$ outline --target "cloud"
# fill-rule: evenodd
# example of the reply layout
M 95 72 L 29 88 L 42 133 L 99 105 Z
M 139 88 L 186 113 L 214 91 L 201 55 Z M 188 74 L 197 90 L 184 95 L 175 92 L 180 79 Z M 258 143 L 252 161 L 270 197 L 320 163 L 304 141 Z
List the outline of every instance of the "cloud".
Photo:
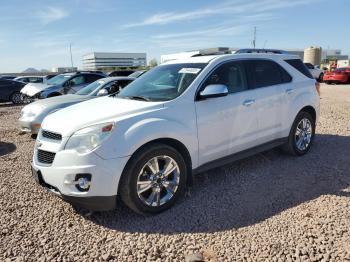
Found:
M 249 13 L 249 14 L 280 9 L 302 5 L 309 4 L 320 0 L 297 0 L 293 1 L 287 0 L 261 0 L 253 2 L 242 1 L 231 1 L 233 0 L 222 3 L 210 6 L 203 8 L 186 12 L 168 12 L 160 14 L 156 14 L 151 16 L 140 22 L 136 23 L 127 24 L 122 27 L 127 28 L 144 26 L 153 25 L 163 25 L 175 22 L 181 22 L 219 15 L 245 14 Z
M 274 15 L 267 13 L 261 13 L 253 15 L 241 17 L 236 17 L 236 19 L 222 23 L 214 27 L 210 27 L 206 29 L 200 30 L 195 30 L 184 32 L 163 34 L 159 34 L 152 37 L 154 39 L 169 39 L 189 37 L 193 38 L 196 37 L 204 37 L 208 38 L 224 36 L 234 36 L 239 35 L 246 32 L 252 27 L 252 25 L 258 22 L 268 21 L 274 19 L 275 17 Z
M 42 10 L 37 13 L 36 16 L 43 24 L 48 24 L 56 21 L 61 20 L 69 16 L 69 13 L 65 10 L 61 8 L 50 6 L 52 7 L 48 7 L 44 9 L 46 10 Z

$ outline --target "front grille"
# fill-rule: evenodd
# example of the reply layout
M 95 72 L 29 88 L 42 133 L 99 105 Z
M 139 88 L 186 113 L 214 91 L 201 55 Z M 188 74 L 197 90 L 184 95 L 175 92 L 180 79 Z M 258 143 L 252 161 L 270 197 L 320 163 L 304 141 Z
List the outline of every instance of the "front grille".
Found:
M 62 140 L 62 135 L 57 133 L 54 133 L 49 131 L 43 130 L 42 132 L 42 136 L 49 139 L 56 140 Z
M 52 164 L 55 157 L 55 153 L 50 152 L 38 149 L 37 155 L 38 159 L 39 162 L 41 163 L 48 164 Z

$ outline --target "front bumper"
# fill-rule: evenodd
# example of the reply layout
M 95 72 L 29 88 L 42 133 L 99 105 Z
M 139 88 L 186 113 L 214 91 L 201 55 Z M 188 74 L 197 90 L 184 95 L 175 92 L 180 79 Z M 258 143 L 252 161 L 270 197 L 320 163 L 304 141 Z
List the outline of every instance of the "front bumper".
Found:
M 84 155 L 80 155 L 73 150 L 64 150 L 56 153 L 53 163 L 50 165 L 39 163 L 36 150 L 33 157 L 32 170 L 33 168 L 33 176 L 38 175 L 36 181 L 47 189 L 61 197 L 64 200 L 74 205 L 80 206 L 92 210 L 109 210 L 115 208 L 115 201 L 118 190 L 119 180 L 129 157 L 118 158 L 105 160 L 92 152 Z M 76 186 L 76 176 L 79 174 L 91 174 L 91 183 L 88 191 L 80 191 Z
M 36 121 L 32 118 L 24 118 L 22 117 L 18 120 L 20 129 L 23 132 L 35 134 L 38 134 L 39 131 L 41 126 L 41 122 Z

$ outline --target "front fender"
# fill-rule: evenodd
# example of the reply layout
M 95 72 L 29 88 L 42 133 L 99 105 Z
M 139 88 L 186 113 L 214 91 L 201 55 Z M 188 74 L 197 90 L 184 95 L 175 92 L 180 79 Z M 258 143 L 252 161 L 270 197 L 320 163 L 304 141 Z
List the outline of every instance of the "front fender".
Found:
M 148 118 L 144 119 L 141 119 L 128 126 L 121 124 L 116 126 L 116 134 L 111 136 L 110 141 L 113 141 L 113 145 L 110 144 L 102 150 L 95 152 L 105 159 L 116 157 L 122 157 L 131 156 L 138 149 L 145 144 L 157 139 L 167 138 L 174 139 L 182 143 L 186 147 L 190 154 L 193 166 L 197 166 L 197 158 L 198 146 L 197 133 L 195 127 L 195 121 L 188 123 L 179 122 L 173 119 L 159 118 Z

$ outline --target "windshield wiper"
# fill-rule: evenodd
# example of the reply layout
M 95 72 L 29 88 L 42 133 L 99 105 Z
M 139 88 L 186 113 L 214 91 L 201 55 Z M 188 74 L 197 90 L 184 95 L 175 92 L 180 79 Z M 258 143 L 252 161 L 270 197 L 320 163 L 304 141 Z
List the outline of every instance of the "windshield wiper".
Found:
M 152 101 L 148 98 L 143 96 L 126 96 L 125 97 L 121 97 L 121 98 L 132 99 L 137 100 L 148 101 Z

